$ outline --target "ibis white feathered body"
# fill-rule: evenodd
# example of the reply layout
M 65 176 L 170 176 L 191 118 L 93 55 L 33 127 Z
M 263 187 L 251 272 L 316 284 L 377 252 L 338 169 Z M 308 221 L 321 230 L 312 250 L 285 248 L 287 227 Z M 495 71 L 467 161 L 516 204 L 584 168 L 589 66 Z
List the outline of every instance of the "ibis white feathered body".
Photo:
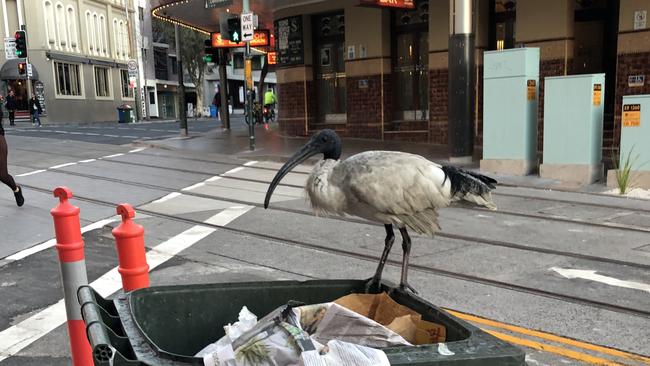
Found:
M 351 215 L 386 224 L 392 224 L 400 228 L 407 227 L 421 234 L 432 235 L 439 230 L 437 209 L 449 206 L 455 200 L 466 200 L 492 209 L 496 208 L 491 199 L 489 191 L 467 192 L 462 190 L 454 192 L 452 179 L 456 178 L 440 165 L 414 154 L 389 151 L 368 151 L 353 156 L 343 161 L 329 159 L 321 160 L 316 164 L 308 178 L 305 189 L 316 214 Z M 462 177 L 470 181 L 477 179 L 465 171 L 452 168 L 467 175 Z

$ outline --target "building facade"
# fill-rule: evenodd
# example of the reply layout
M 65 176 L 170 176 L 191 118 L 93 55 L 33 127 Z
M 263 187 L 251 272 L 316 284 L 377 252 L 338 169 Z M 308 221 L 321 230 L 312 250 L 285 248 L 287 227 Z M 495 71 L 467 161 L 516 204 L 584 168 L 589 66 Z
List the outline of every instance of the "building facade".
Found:
M 131 41 L 135 11 L 131 0 L 2 0 L 0 10 L 3 14 L 0 18 L 5 37 L 13 37 L 15 31 L 24 26 L 27 32 L 29 61 L 33 70 L 32 88 L 45 104 L 44 122 L 88 122 L 117 120 L 116 108 L 123 104 L 135 105 L 133 89 L 129 87 L 127 63 L 132 56 Z M 0 57 L 3 95 L 11 89 L 16 92 L 20 109 L 27 110 L 27 80 L 16 72 L 18 60 L 7 60 L 3 51 Z
M 279 2 L 273 13 L 276 43 L 280 47 L 276 71 L 280 104 L 279 119 L 281 130 L 288 135 L 307 135 L 322 128 L 332 128 L 344 136 L 390 140 L 400 140 L 448 144 L 448 110 L 450 1 L 414 0 L 414 9 L 378 6 L 379 1 L 328 0 L 304 2 Z M 476 0 L 474 4 L 475 70 L 475 145 L 482 145 L 483 51 L 519 47 L 540 47 L 539 149 L 543 148 L 543 77 L 593 73 L 606 73 L 604 137 L 603 149 L 616 148 L 619 140 L 622 95 L 650 94 L 650 29 L 644 20 L 650 7 L 650 0 Z M 645 79 L 644 83 L 629 83 L 630 77 Z

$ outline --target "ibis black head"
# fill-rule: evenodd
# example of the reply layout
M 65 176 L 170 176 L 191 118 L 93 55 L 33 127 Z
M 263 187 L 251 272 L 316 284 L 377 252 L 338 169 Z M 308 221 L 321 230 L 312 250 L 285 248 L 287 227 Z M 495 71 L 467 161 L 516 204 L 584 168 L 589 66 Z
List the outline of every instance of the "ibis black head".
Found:
M 268 208 L 271 196 L 274 190 L 284 176 L 292 170 L 296 166 L 312 156 L 322 153 L 325 159 L 339 160 L 341 153 L 341 141 L 338 135 L 333 130 L 327 129 L 314 134 L 306 144 L 297 152 L 282 166 L 273 179 L 267 191 L 264 204 L 264 208 Z

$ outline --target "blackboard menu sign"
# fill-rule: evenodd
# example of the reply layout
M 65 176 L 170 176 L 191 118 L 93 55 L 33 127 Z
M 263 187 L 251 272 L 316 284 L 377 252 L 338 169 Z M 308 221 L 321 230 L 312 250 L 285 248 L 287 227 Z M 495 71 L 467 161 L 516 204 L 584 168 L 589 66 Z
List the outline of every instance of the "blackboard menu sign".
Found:
M 46 115 L 45 92 L 45 88 L 43 82 L 39 80 L 34 82 L 33 87 L 34 85 L 34 92 L 37 98 L 38 99 L 42 109 L 41 115 L 47 116 Z
M 275 33 L 277 57 L 277 64 L 280 66 L 304 64 L 304 50 L 303 31 L 302 16 L 294 16 L 276 20 L 274 25 Z

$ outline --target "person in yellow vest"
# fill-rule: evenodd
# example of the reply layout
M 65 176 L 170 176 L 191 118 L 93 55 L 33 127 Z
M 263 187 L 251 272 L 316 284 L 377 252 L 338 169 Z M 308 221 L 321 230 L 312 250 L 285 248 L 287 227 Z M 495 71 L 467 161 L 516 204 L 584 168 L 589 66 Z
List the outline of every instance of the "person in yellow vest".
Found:
M 265 113 L 264 118 L 265 128 L 267 128 L 269 120 L 275 121 L 275 116 L 274 107 L 277 100 L 272 88 L 267 88 L 267 89 L 264 95 L 264 109 Z

